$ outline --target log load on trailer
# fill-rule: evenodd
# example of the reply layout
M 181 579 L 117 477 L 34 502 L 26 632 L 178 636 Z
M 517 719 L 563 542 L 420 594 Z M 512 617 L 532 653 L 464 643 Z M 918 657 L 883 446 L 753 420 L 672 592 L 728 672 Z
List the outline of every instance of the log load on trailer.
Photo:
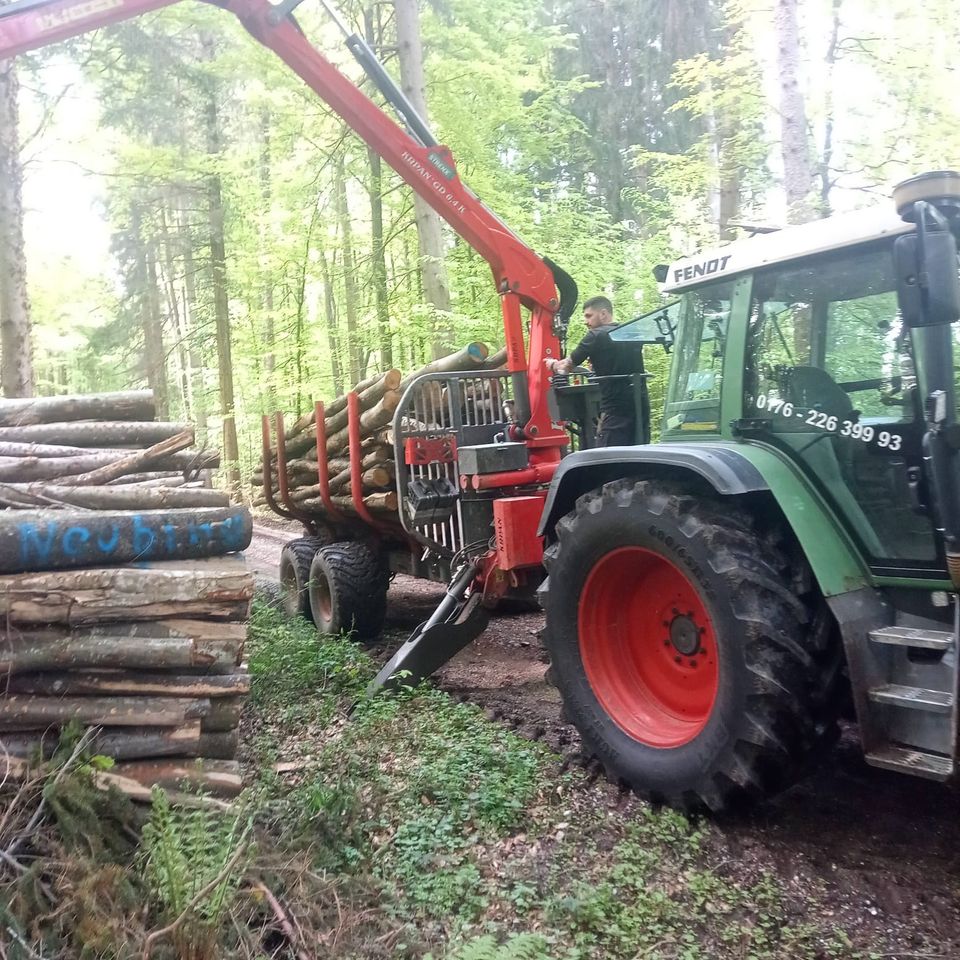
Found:
M 324 570 L 352 568 L 371 583 L 386 570 L 376 546 L 395 533 L 420 546 L 423 563 L 447 563 L 451 580 L 443 602 L 377 676 L 373 688 L 428 675 L 483 629 L 485 605 L 543 579 L 547 644 L 567 712 L 611 776 L 679 806 L 719 809 L 782 789 L 830 741 L 845 685 L 852 693 L 866 759 L 877 766 L 942 780 L 956 773 L 960 564 L 960 435 L 956 407 L 956 324 L 960 316 L 957 240 L 960 230 L 960 175 L 947 172 L 916 177 L 895 189 L 895 208 L 793 228 L 681 260 L 657 277 L 680 301 L 611 334 L 627 350 L 661 342 L 673 352 L 660 442 L 599 450 L 569 451 L 571 410 L 588 408 L 587 394 L 549 382 L 545 361 L 559 357 L 578 289 L 567 273 L 530 249 L 462 184 L 449 150 L 437 142 L 365 43 L 333 12 L 355 56 L 404 123 L 397 125 L 311 45 L 291 16 L 299 1 L 224 0 L 254 37 L 278 55 L 489 263 L 502 304 L 507 371 L 432 374 L 410 383 L 394 412 L 393 435 L 398 530 L 364 502 L 360 394 L 346 397 L 350 501 L 335 503 L 318 457 L 317 492 L 328 514 L 352 506 L 351 528 L 301 548 L 296 564 L 324 553 Z M 162 6 L 176 0 L 20 0 L 0 9 L 0 59 Z M 495 424 L 458 419 L 468 382 L 497 380 L 503 406 Z M 431 420 L 430 400 L 437 388 L 449 398 L 440 420 Z M 274 453 L 265 430 L 264 480 Z M 327 416 L 316 412 L 318 452 Z M 470 539 L 474 513 L 486 536 Z M 278 459 L 286 437 L 282 423 L 276 433 Z M 637 363 L 638 398 L 643 394 L 642 363 Z

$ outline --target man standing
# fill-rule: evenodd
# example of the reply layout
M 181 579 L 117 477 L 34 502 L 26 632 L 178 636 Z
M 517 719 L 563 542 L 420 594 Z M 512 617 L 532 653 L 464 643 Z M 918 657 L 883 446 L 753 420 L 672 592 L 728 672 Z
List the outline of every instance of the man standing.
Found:
M 622 348 L 608 336 L 616 327 L 613 321 L 613 309 L 611 301 L 602 295 L 587 300 L 584 306 L 584 318 L 589 330 L 570 356 L 561 360 L 549 358 L 545 361 L 552 374 L 564 374 L 589 359 L 593 370 L 599 379 L 601 413 L 597 431 L 597 446 L 612 446 L 631 445 L 635 443 L 635 405 L 630 352 Z

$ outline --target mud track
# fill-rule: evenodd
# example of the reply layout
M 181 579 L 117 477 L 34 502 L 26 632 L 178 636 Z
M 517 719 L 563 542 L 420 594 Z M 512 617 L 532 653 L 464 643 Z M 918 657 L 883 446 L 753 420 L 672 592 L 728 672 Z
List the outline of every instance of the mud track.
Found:
M 711 845 L 728 872 L 747 881 L 764 868 L 778 873 L 785 888 L 795 891 L 798 914 L 806 913 L 805 890 L 822 883 L 828 892 L 817 908 L 859 942 L 896 944 L 899 949 L 882 955 L 893 958 L 960 957 L 960 789 L 868 767 L 863 761 L 854 725 L 805 780 L 786 793 L 749 814 L 715 819 Z M 563 757 L 564 765 L 581 765 L 595 782 L 599 802 L 615 804 L 625 811 L 640 801 L 606 780 L 582 753 L 576 729 L 561 720 L 559 695 L 545 680 L 546 662 L 537 636 L 544 622 L 540 613 L 494 615 L 486 632 L 438 673 L 440 688 L 482 707 L 490 717 L 512 726 L 521 736 L 542 740 Z M 390 588 L 387 625 L 383 637 L 367 648 L 376 660 L 384 662 L 413 629 L 429 615 L 442 595 L 443 587 L 398 575 Z M 265 529 L 258 520 L 248 559 L 264 586 L 270 589 L 284 535 L 299 535 L 293 527 Z

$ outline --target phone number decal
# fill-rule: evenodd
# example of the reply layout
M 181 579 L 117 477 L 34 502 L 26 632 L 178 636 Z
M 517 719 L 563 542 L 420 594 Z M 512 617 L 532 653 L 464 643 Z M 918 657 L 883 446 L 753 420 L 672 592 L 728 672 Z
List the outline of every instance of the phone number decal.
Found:
M 878 446 L 894 452 L 900 450 L 903 440 L 901 435 L 885 430 L 877 430 L 872 426 L 826 414 L 819 411 L 806 409 L 796 409 L 793 403 L 778 398 L 761 394 L 756 399 L 756 408 L 787 419 L 795 419 L 812 428 L 869 443 L 875 442 Z

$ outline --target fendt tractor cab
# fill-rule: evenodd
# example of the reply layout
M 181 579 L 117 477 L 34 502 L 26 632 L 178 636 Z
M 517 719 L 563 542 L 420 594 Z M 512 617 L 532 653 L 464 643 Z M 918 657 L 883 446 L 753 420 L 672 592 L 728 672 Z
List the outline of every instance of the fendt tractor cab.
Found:
M 560 462 L 540 525 L 547 538 L 546 641 L 567 712 L 611 776 L 677 805 L 719 807 L 780 789 L 833 736 L 849 683 L 866 758 L 873 765 L 943 780 L 954 774 L 956 758 L 960 499 L 956 389 L 960 291 L 955 234 L 960 226 L 960 174 L 936 173 L 909 180 L 895 190 L 895 207 L 859 212 L 748 239 L 674 263 L 662 279 L 677 302 L 653 315 L 673 352 L 659 444 L 573 453 Z

